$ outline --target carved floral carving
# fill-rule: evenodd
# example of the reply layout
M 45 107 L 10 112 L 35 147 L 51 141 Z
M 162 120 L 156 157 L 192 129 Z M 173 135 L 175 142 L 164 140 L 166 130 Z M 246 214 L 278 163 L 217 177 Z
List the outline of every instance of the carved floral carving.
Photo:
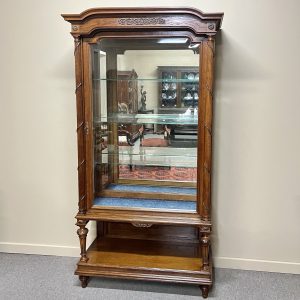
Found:
M 203 232 L 209 233 L 211 230 L 209 226 L 200 226 L 200 231 Z
M 133 223 L 131 224 L 135 227 L 145 228 L 149 228 L 154 224 L 145 223 Z
M 123 25 L 151 25 L 164 24 L 166 23 L 165 19 L 164 19 L 160 17 L 154 17 L 152 18 L 124 18 L 118 19 L 118 24 Z
M 74 54 L 75 56 L 78 49 L 81 44 L 81 39 L 79 37 L 75 37 L 74 40 Z
M 208 29 L 210 30 L 214 30 L 215 28 L 214 24 L 208 24 Z

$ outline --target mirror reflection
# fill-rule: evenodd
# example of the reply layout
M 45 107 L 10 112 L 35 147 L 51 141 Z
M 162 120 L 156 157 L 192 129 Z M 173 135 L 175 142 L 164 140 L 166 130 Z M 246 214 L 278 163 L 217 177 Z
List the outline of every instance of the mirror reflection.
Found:
M 191 45 L 187 38 L 131 39 L 113 39 L 105 38 L 92 47 L 92 55 L 94 138 L 94 166 L 95 206 L 107 207 L 164 210 L 196 211 L 198 115 L 199 85 L 199 62 L 198 45 Z

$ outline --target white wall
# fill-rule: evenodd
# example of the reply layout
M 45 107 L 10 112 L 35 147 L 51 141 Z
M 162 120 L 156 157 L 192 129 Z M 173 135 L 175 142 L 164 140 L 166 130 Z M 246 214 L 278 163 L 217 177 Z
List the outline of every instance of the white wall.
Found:
M 300 20 L 298 16 L 300 2 L 296 0 L 275 1 L 203 0 L 178 1 L 152 0 L 151 5 L 182 5 L 198 7 L 206 12 L 225 11 L 225 16 L 218 45 L 215 105 L 213 198 L 214 204 L 214 256 L 217 266 L 291 272 L 300 272 L 300 220 L 299 216 L 300 208 L 300 138 L 300 92 L 299 85 L 300 61 L 298 51 L 300 44 Z M 78 255 L 78 245 L 73 218 L 77 210 L 76 137 L 76 121 L 74 88 L 73 41 L 69 34 L 70 26 L 60 17 L 60 13 L 78 13 L 89 7 L 104 6 L 123 6 L 124 1 L 48 1 L 4 1 L 0 1 L 1 16 L 0 79 L 1 96 L 0 117 L 1 150 L 0 161 L 0 251 L 68 255 Z M 126 2 L 128 6 L 134 6 L 138 2 L 131 0 Z M 149 1 L 141 0 L 141 4 L 148 5 Z

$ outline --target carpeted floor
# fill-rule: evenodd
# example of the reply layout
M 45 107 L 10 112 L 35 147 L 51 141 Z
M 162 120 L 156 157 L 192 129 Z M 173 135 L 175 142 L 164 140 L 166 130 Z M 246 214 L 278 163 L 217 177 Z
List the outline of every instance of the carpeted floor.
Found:
M 19 299 L 26 300 L 45 299 L 66 300 L 70 299 L 135 300 L 185 300 L 202 299 L 199 288 L 195 286 L 134 281 L 95 278 L 91 280 L 88 287 L 82 290 L 77 277 L 73 275 L 77 259 L 68 257 L 43 256 L 35 255 L 12 254 L 0 253 L 0 300 L 12 300 Z M 221 269 L 215 269 L 215 286 L 208 299 L 237 300 L 300 300 L 300 275 Z

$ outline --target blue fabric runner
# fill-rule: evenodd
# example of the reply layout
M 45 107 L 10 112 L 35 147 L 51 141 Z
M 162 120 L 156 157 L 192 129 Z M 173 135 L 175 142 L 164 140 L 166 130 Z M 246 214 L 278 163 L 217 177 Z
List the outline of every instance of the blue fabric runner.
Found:
M 150 208 L 154 208 L 183 210 L 196 211 L 196 201 L 182 201 L 170 200 L 148 199 L 126 198 L 121 198 L 105 197 L 102 198 L 97 198 L 93 201 L 95 206 L 104 206 L 125 207 L 129 207 Z
M 177 194 L 181 194 L 196 195 L 196 188 L 175 187 L 156 186 L 138 185 L 134 185 L 112 184 L 107 187 L 108 190 L 122 191 L 143 192 L 160 193 Z

